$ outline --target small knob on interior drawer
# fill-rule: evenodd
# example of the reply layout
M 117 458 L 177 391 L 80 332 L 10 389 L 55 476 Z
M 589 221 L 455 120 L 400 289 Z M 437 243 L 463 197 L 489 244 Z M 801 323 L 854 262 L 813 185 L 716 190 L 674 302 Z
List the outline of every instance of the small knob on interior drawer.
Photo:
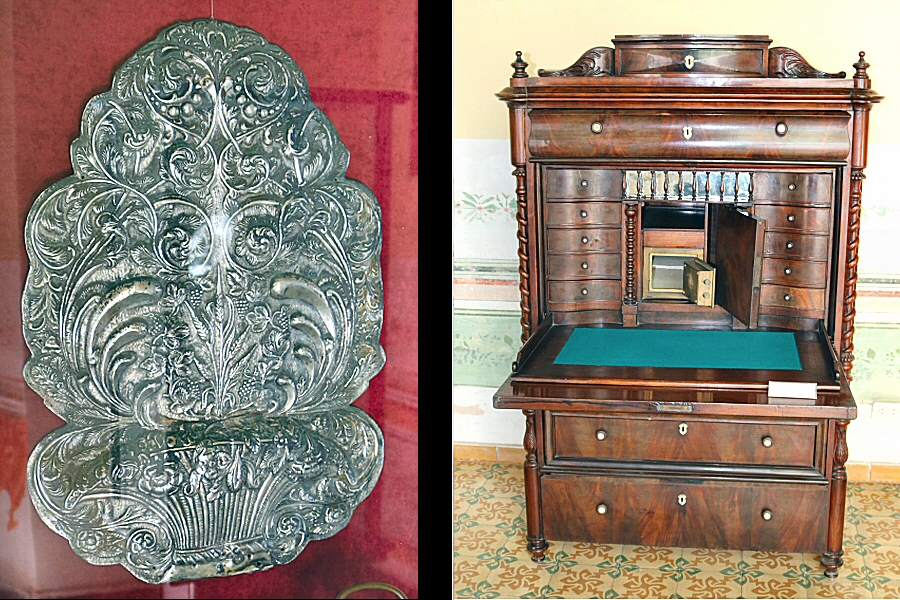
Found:
M 587 295 L 588 294 L 588 290 L 586 288 L 582 288 L 581 290 L 581 294 L 583 295 Z
M 785 135 L 788 129 L 786 124 L 782 122 L 780 122 L 776 124 L 775 131 L 777 135 L 781 136 Z
M 588 242 L 588 237 L 584 236 L 581 239 L 582 243 L 587 244 Z
M 767 436 L 766 436 L 762 438 L 762 445 L 767 448 L 772 446 L 773 445 L 773 441 L 771 437 Z
M 605 431 L 603 430 L 599 430 L 596 432 L 596 436 L 597 440 L 602 441 L 606 439 L 607 435 Z
M 766 509 L 762 511 L 762 518 L 767 521 L 771 520 L 773 516 L 772 512 L 768 509 Z
M 789 190 L 792 191 L 796 190 L 796 186 L 794 183 L 790 183 L 788 187 Z
M 785 275 L 789 275 L 792 273 L 792 269 L 789 267 L 788 267 L 784 269 L 784 271 Z
M 600 122 L 593 122 L 591 125 L 591 131 L 594 133 L 600 133 L 602 130 L 602 123 Z
M 588 263 L 586 262 L 581 263 L 581 269 L 587 269 L 588 267 Z
M 586 180 L 581 180 L 580 184 L 582 188 L 583 187 L 588 187 L 588 181 Z
M 607 507 L 605 504 L 601 503 L 602 504 L 597 505 L 596 509 L 597 513 L 602 515 L 607 513 Z
M 581 212 L 580 210 L 580 215 L 582 218 L 586 218 L 588 215 L 587 211 L 582 210 Z
M 793 297 L 789 294 L 785 294 L 784 296 L 784 300 L 786 301 L 790 301 L 792 298 Z
M 787 220 L 790 222 L 794 222 L 796 219 L 795 215 L 791 214 L 787 216 Z
M 787 242 L 786 246 L 788 250 L 794 248 L 794 242 Z

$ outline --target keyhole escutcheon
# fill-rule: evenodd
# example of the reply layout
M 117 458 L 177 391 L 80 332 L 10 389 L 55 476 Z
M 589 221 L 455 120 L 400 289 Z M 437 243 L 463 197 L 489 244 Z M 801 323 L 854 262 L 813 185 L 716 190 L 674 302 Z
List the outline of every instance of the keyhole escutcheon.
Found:
M 691 139 L 692 135 L 692 127 L 690 126 L 684 126 L 683 129 L 683 136 L 685 140 Z
M 685 423 L 681 423 L 678 429 L 680 434 L 682 435 L 686 435 L 688 428 L 687 424 Z
M 680 494 L 677 499 L 679 505 L 684 506 L 686 503 L 686 495 L 684 494 Z

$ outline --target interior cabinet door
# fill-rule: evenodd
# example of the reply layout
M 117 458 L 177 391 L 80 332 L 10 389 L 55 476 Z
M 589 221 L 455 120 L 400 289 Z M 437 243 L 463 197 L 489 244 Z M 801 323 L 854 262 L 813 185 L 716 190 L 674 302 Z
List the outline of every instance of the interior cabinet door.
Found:
M 716 288 L 716 303 L 729 311 L 732 315 L 750 328 L 756 328 L 758 317 L 762 256 L 764 237 L 765 221 L 727 205 L 718 205 L 714 216 L 716 224 L 715 251 L 717 275 Z

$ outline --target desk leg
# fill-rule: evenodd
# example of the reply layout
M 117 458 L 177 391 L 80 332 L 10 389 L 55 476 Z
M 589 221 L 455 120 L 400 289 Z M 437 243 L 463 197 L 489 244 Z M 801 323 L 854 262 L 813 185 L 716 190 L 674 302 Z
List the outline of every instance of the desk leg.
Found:
M 846 428 L 850 421 L 836 421 L 836 438 L 831 488 L 830 493 L 827 550 L 820 560 L 821 564 L 826 567 L 825 575 L 830 578 L 836 578 L 838 574 L 838 568 L 843 565 L 843 551 L 842 547 L 845 509 L 847 477 L 845 465 L 848 457 L 848 450 L 846 442 Z
M 540 502 L 540 487 L 538 467 L 536 454 L 537 444 L 535 429 L 535 410 L 523 410 L 526 417 L 526 430 L 524 440 L 524 446 L 526 453 L 524 469 L 527 523 L 527 547 L 532 555 L 532 559 L 536 562 L 542 562 L 545 557 L 545 551 L 549 545 L 543 537 L 543 533 Z

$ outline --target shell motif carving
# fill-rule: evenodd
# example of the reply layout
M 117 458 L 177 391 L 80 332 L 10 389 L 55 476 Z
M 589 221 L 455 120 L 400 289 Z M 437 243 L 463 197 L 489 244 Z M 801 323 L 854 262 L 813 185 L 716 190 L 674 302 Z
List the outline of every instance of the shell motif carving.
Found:
M 25 366 L 25 380 L 67 424 L 41 440 L 29 461 L 28 484 L 38 514 L 84 558 L 95 564 L 121 563 L 140 579 L 153 583 L 254 571 L 293 560 L 309 542 L 337 533 L 376 484 L 383 462 L 383 438 L 376 423 L 351 404 L 383 366 L 380 208 L 370 189 L 344 177 L 350 156 L 327 117 L 311 102 L 306 79 L 290 56 L 254 31 L 218 21 L 200 20 L 171 26 L 126 61 L 114 76 L 111 89 L 89 101 L 71 152 L 74 174 L 42 191 L 27 216 L 25 236 L 30 265 L 23 300 L 24 335 L 32 354 Z

